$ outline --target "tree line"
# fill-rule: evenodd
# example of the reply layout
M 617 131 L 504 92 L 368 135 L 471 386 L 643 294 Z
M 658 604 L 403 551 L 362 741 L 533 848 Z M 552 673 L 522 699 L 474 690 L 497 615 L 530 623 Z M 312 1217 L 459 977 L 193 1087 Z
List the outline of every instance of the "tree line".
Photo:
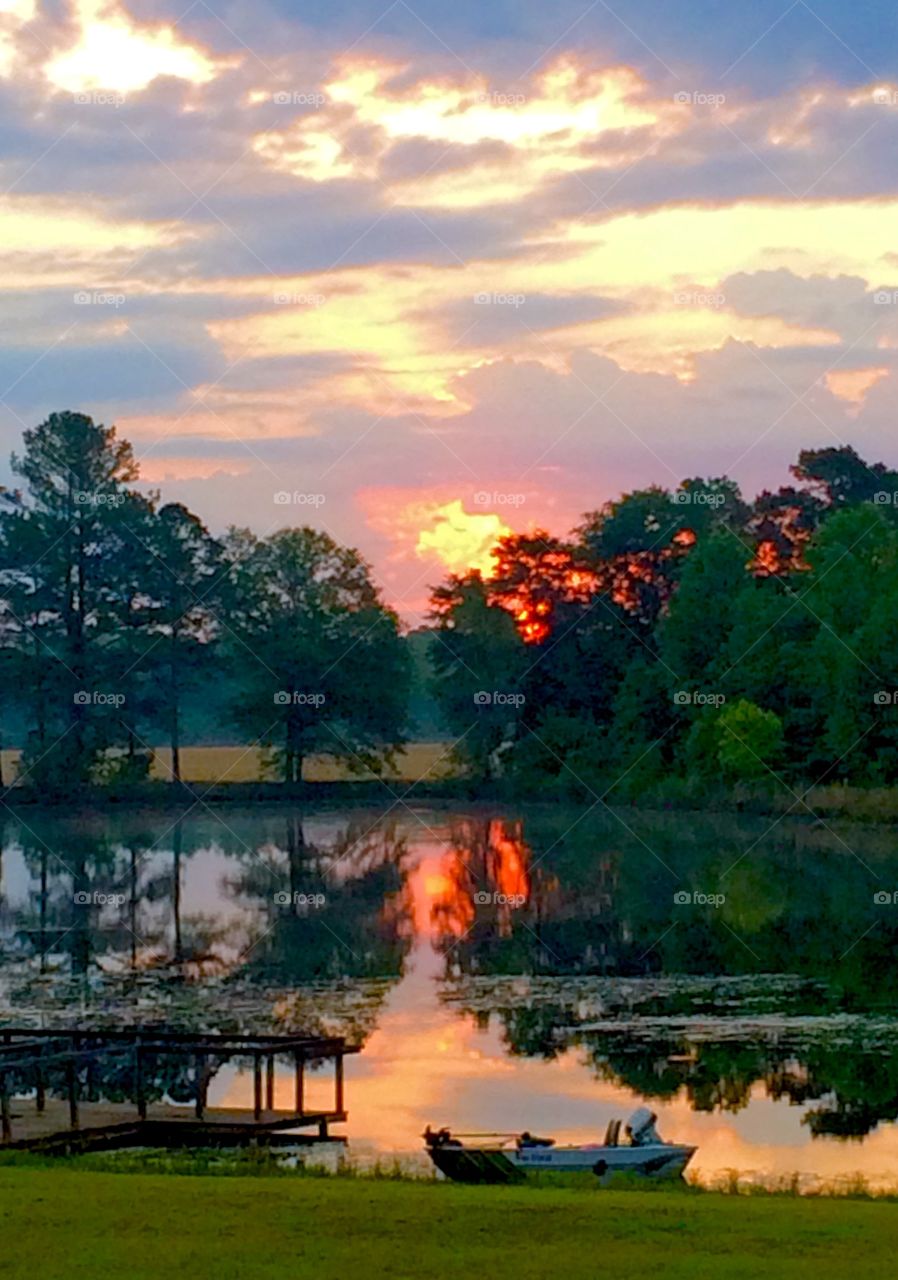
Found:
M 171 780 L 180 782 L 184 699 L 223 696 L 231 729 L 243 743 L 258 745 L 286 783 L 299 781 L 305 756 L 323 750 L 358 768 L 383 764 L 402 743 L 410 667 L 397 616 L 383 604 L 364 559 L 314 528 L 288 528 L 264 538 L 237 527 L 216 539 L 186 507 L 134 489 L 139 472 L 131 445 L 84 414 L 63 411 L 24 433 L 24 451 L 11 462 L 22 488 L 0 494 L 0 649 L 4 719 L 15 716 L 23 731 L 20 777 L 40 794 L 75 795 L 87 782 L 138 781 L 147 775 L 160 736 L 171 745 Z
M 623 495 L 588 514 L 567 540 L 539 531 L 505 537 L 494 550 L 495 573 L 454 575 L 433 593 L 433 658 L 439 702 L 469 769 L 483 780 L 501 775 L 525 794 L 548 789 L 589 798 L 614 785 L 620 794 L 679 793 L 711 783 L 777 779 L 796 790 L 802 782 L 892 783 L 898 775 L 898 473 L 842 446 L 802 451 L 791 469 L 793 483 L 747 501 L 730 478 L 686 479 L 675 490 L 654 486 Z
M 308 755 L 326 752 L 358 771 L 388 766 L 409 736 L 409 718 L 435 705 L 470 783 L 578 795 L 701 787 L 714 780 L 891 783 L 898 777 L 898 516 L 898 474 L 844 446 L 802 451 L 791 469 L 793 483 L 746 500 L 729 477 L 685 479 L 675 490 L 652 485 L 603 504 L 564 539 L 539 530 L 505 536 L 494 549 L 494 572 L 453 575 L 433 590 L 430 626 L 405 637 L 360 554 L 313 528 L 286 528 L 265 537 L 235 526 L 216 538 L 188 508 L 135 488 L 139 470 L 130 444 L 83 414 L 63 411 L 24 433 L 23 451 L 11 461 L 22 488 L 0 491 L 0 684 L 6 743 L 22 746 L 19 776 L 40 794 L 74 797 L 85 784 L 140 783 L 160 742 L 170 745 L 171 781 L 180 784 L 186 708 L 214 706 L 224 740 L 262 749 L 264 761 L 287 785 L 298 784 Z

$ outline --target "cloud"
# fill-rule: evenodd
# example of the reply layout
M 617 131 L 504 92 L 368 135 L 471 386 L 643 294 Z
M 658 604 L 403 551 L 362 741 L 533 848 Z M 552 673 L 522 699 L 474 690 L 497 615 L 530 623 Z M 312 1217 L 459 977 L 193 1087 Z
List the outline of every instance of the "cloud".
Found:
M 560 58 L 526 84 L 494 88 L 485 77 L 409 80 L 406 67 L 370 59 L 345 59 L 334 76 L 323 85 L 327 105 L 309 118 L 300 117 L 290 127 L 257 137 L 255 144 L 260 155 L 277 167 L 316 183 L 357 177 L 377 183 L 388 177 L 391 196 L 406 205 L 460 209 L 491 205 L 522 198 L 552 176 L 633 162 L 650 143 L 683 126 L 688 113 L 671 99 L 651 98 L 648 84 L 629 67 L 588 68 L 569 58 Z M 396 164 L 394 152 L 413 143 L 429 147 L 430 162 L 422 166 L 420 149 L 413 164 Z
M 761 13 L 733 18 L 740 35 L 694 31 L 667 68 L 612 22 L 591 17 L 549 50 L 578 7 L 515 6 L 514 18 L 463 3 L 439 14 L 399 6 L 369 33 L 371 6 L 303 6 L 300 25 L 287 0 L 228 9 L 226 25 L 204 5 L 183 21 L 174 0 L 154 0 L 132 13 L 120 3 L 68 5 L 69 23 L 51 6 L 0 0 L 0 177 L 0 288 L 10 333 L 1 371 L 13 410 L 2 418 L 12 448 L 23 426 L 68 403 L 118 424 L 144 461 L 146 480 L 194 506 L 216 529 L 234 518 L 264 529 L 311 513 L 273 509 L 275 490 L 326 493 L 318 520 L 339 538 L 362 546 L 395 597 L 416 600 L 452 559 L 478 557 L 494 526 L 569 528 L 584 511 L 626 487 L 731 469 L 749 490 L 782 481 L 797 449 L 851 438 L 871 456 L 887 456 L 893 436 L 891 396 L 898 341 L 898 291 L 898 99 L 865 68 L 773 76 L 795 58 L 769 37 L 720 85 L 720 67 L 697 51 L 726 48 L 731 61 L 760 35 Z M 635 0 L 627 23 L 673 41 L 672 18 Z M 123 307 L 75 304 L 76 292 L 123 291 Z M 114 107 L 80 105 L 70 96 L 107 94 L 118 95 Z M 519 47 L 500 38 L 513 27 Z
M 172 77 L 197 85 L 207 84 L 224 65 L 233 65 L 233 60 L 216 59 L 199 48 L 180 39 L 173 26 L 140 24 L 115 0 L 73 0 L 73 11 L 79 32 L 78 43 L 46 64 L 46 76 L 54 87 L 77 94 L 92 90 L 108 90 L 126 93 L 142 91 L 159 77 Z
M 828 371 L 824 378 L 825 385 L 833 394 L 850 405 L 849 413 L 854 417 L 860 412 L 871 389 L 881 380 L 890 376 L 892 370 L 887 366 L 876 366 L 850 369 L 837 369 Z
M 37 6 L 35 0 L 0 0 L 0 79 L 12 75 L 17 59 L 19 30 L 34 18 Z

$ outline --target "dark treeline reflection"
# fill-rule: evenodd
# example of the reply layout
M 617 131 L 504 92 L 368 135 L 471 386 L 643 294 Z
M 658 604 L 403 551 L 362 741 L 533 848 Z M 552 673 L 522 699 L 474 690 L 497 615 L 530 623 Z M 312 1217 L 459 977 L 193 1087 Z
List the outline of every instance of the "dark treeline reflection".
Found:
M 76 1012 L 98 1025 L 117 1018 L 226 1029 L 332 1031 L 364 1041 L 377 1024 L 386 994 L 404 976 L 415 941 L 441 956 L 436 992 L 446 1016 L 498 1021 L 509 1053 L 551 1059 L 572 1048 L 583 1055 L 597 1075 L 653 1098 L 687 1097 L 693 1108 L 739 1110 L 755 1088 L 809 1107 L 805 1118 L 814 1133 L 856 1137 L 898 1114 L 898 901 L 898 845 L 888 830 L 838 832 L 788 818 L 774 825 L 743 819 L 551 809 L 520 816 L 302 815 L 292 810 L 57 818 L 35 814 L 6 824 L 0 868 L 0 1019 L 13 1023 L 23 1013 L 70 1022 Z
M 898 846 L 888 833 L 851 837 L 807 824 L 782 824 L 765 836 L 764 826 L 679 818 L 585 820 L 571 828 L 571 816 L 554 815 L 527 821 L 460 822 L 453 831 L 452 871 L 435 913 L 446 969 L 442 994 L 447 1003 L 486 1024 L 498 1017 L 510 1053 L 551 1059 L 572 1048 L 581 1051 L 599 1077 L 657 1099 L 685 1096 L 696 1110 L 740 1110 L 760 1083 L 770 1097 L 811 1105 L 804 1118 L 814 1135 L 863 1136 L 881 1120 L 898 1118 L 898 899 Z
M 14 1022 L 14 1007 L 71 1022 L 76 1011 L 98 1025 L 122 1018 L 236 1030 L 326 1030 L 364 1038 L 386 989 L 398 979 L 413 939 L 405 840 L 390 823 L 366 821 L 316 824 L 284 811 L 267 817 L 229 813 L 223 819 L 150 815 L 145 818 L 29 818 L 28 825 L 11 822 L 5 827 L 0 875 L 0 1014 Z M 338 1000 L 312 991 L 338 983 Z

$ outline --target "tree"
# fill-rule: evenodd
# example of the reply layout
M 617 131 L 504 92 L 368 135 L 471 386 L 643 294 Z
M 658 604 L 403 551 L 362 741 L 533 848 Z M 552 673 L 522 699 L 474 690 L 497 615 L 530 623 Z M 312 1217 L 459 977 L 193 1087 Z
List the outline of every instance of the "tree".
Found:
M 597 589 L 597 577 L 581 548 L 553 537 L 541 529 L 530 534 L 506 536 L 500 539 L 493 554 L 496 560 L 495 571 L 486 585 L 490 604 L 499 604 L 511 613 L 525 642 L 529 644 L 542 644 L 553 634 L 559 610 L 565 604 L 587 602 Z
M 489 779 L 499 768 L 498 752 L 515 740 L 522 707 L 520 679 L 531 661 L 510 609 L 491 601 L 489 588 L 477 570 L 465 576 L 452 575 L 447 583 L 432 592 L 432 617 L 435 639 L 431 652 L 435 676 L 434 689 L 443 717 L 458 741 L 454 752 L 478 778 Z
M 164 505 L 149 523 L 142 543 L 149 557 L 145 564 L 145 621 L 152 640 L 155 669 L 161 674 L 161 710 L 167 726 L 171 755 L 171 774 L 173 783 L 181 782 L 181 713 L 185 690 L 208 666 L 209 651 L 220 629 L 214 611 L 217 598 L 215 591 L 224 570 L 221 548 L 198 518 L 179 503 Z
M 97 752 L 110 735 L 123 695 L 103 687 L 110 670 L 107 659 L 119 601 L 115 568 L 127 538 L 123 509 L 129 501 L 128 485 L 138 475 L 130 445 L 117 439 L 115 428 L 107 428 L 79 413 L 63 412 L 24 432 L 24 455 L 12 458 L 13 471 L 25 481 L 26 493 L 20 507 L 0 516 L 4 605 L 4 640 L 19 649 L 38 693 L 37 741 L 32 755 L 70 789 L 86 777 Z
M 776 762 L 782 746 L 782 723 L 775 713 L 764 710 L 745 698 L 727 706 L 717 716 L 717 754 L 719 763 L 725 775 L 732 780 L 750 779 L 769 773 Z
M 352 769 L 381 768 L 402 745 L 409 683 L 408 654 L 400 636 L 397 616 L 381 602 L 366 563 L 355 550 L 340 546 L 327 535 L 309 528 L 285 529 L 263 540 L 246 530 L 231 530 L 224 547 L 229 569 L 220 615 L 235 681 L 234 720 L 260 742 L 271 747 L 286 783 L 300 783 L 304 759 L 313 752 L 325 752 L 346 761 Z
M 845 445 L 814 450 L 801 450 L 797 463 L 790 468 L 793 475 L 827 505 L 836 509 L 873 500 L 877 492 L 889 490 L 894 491 L 898 482 L 898 474 L 881 463 L 869 464 L 862 459 L 853 447 Z

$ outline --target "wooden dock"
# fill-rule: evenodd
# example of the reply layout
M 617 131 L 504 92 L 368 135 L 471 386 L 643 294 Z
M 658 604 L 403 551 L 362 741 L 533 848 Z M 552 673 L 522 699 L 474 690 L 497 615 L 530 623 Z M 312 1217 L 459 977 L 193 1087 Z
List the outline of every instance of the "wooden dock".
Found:
M 0 1149 L 70 1152 L 129 1146 L 202 1146 L 299 1143 L 328 1139 L 330 1124 L 345 1121 L 343 1057 L 359 1050 L 339 1038 L 162 1032 L 154 1028 L 62 1031 L 4 1027 L 0 1031 Z M 207 1106 L 208 1085 L 219 1067 L 234 1060 L 252 1067 L 253 1103 L 249 1108 Z M 334 1062 L 333 1106 L 309 1109 L 305 1100 L 305 1072 L 309 1063 Z M 294 1080 L 293 1106 L 287 1110 L 274 1108 L 275 1064 L 289 1060 Z M 172 1101 L 171 1091 L 176 1088 L 180 1100 Z M 284 1132 L 312 1129 L 314 1134 Z

